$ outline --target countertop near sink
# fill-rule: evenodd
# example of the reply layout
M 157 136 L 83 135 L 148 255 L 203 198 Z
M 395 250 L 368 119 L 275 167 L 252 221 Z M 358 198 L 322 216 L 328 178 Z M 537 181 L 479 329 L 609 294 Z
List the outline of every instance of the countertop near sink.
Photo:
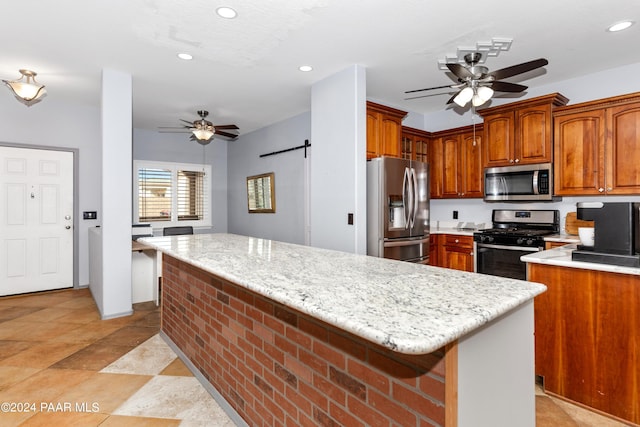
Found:
M 547 250 L 526 255 L 521 257 L 522 261 L 529 263 L 552 265 L 573 268 L 625 274 L 640 275 L 640 268 L 628 267 L 578 261 L 573 261 L 571 257 L 572 252 L 577 248 L 575 243 Z

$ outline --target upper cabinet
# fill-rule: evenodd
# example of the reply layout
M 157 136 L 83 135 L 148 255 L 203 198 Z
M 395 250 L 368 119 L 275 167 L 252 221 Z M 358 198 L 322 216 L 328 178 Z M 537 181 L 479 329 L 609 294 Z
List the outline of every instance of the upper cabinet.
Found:
M 569 100 L 558 93 L 547 95 L 504 105 L 478 110 L 478 114 L 484 118 L 484 166 L 489 167 L 553 162 L 553 148 L 552 137 L 553 133 L 552 120 L 552 112 L 555 107 L 565 105 Z
M 407 112 L 399 110 L 379 104 L 367 101 L 367 159 L 383 156 L 397 157 L 401 156 L 401 144 L 402 119 L 406 116 Z
M 468 126 L 451 130 L 434 133 L 430 144 L 430 158 L 431 198 L 483 198 L 483 173 L 482 126 L 476 126 L 475 132 L 472 126 Z
M 554 186 L 556 195 L 623 195 L 640 193 L 640 92 L 632 94 L 563 107 L 554 111 L 554 142 L 556 155 L 554 165 Z
M 428 150 L 430 138 L 430 133 L 422 130 L 406 127 L 402 127 L 401 136 L 401 158 L 408 159 L 428 163 L 429 161 L 429 155 Z

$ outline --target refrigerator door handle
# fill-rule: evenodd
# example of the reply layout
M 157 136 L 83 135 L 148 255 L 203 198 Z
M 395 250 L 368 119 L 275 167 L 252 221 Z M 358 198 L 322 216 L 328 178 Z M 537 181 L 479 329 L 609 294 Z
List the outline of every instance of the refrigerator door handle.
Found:
M 415 169 L 411 167 L 410 171 L 410 175 L 412 183 L 412 192 L 413 204 L 411 212 L 410 228 L 413 229 L 415 222 L 416 216 L 418 212 L 418 186 L 416 174 Z
M 403 211 L 405 223 L 405 229 L 409 228 L 409 224 L 411 219 L 411 211 L 410 211 L 412 203 L 412 193 L 409 168 L 405 167 L 403 181 L 403 190 L 402 194 L 403 200 Z
M 384 241 L 383 244 L 384 247 L 394 247 L 413 246 L 417 244 L 423 244 L 429 242 L 430 238 L 428 235 L 427 237 L 418 239 L 410 239 L 394 241 Z

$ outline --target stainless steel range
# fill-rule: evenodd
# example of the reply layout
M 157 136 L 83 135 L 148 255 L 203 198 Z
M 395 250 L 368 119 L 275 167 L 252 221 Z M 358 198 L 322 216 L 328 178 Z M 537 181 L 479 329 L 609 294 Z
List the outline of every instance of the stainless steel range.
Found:
M 492 217 L 492 224 L 493 228 L 481 230 L 474 233 L 475 271 L 479 273 L 511 278 L 526 280 L 526 264 L 519 260 L 521 256 L 534 252 L 544 250 L 544 236 L 559 233 L 559 210 L 505 210 L 493 210 Z

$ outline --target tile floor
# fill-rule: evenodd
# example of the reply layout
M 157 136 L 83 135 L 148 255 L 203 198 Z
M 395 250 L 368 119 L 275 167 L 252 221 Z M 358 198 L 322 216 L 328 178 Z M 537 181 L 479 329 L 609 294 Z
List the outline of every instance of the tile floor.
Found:
M 14 402 L 7 412 L 5 405 L 0 408 L 0 426 L 103 426 L 180 426 L 189 427 L 212 426 L 229 427 L 234 424 L 158 335 L 160 323 L 159 312 L 153 303 L 136 304 L 133 316 L 104 321 L 100 319 L 92 297 L 87 289 L 36 294 L 27 296 L 0 298 L 0 402 Z M 536 393 L 537 427 L 618 427 L 622 424 L 545 395 L 538 387 Z

